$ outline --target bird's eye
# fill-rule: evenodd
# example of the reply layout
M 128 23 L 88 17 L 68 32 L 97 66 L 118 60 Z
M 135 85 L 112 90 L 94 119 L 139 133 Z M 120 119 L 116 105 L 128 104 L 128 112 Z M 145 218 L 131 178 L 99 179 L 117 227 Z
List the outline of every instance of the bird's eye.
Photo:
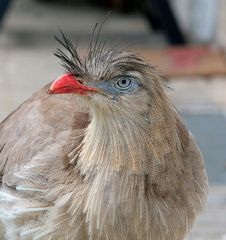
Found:
M 130 88 L 132 82 L 130 78 L 121 78 L 123 79 L 119 79 L 116 83 L 116 87 L 121 90 L 128 90 L 126 89 Z

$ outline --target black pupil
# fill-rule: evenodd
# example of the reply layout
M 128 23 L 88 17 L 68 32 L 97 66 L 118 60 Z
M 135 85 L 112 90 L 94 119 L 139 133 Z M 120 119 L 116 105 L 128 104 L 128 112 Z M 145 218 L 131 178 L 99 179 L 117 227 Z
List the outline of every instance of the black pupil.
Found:
M 125 79 L 121 81 L 122 85 L 125 85 L 127 82 Z

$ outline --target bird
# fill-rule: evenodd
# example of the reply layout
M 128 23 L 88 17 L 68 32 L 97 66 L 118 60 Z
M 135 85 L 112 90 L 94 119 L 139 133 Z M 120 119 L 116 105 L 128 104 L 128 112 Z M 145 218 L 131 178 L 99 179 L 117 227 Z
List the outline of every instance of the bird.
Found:
M 208 191 L 208 179 L 202 155 L 192 134 L 186 127 L 180 115 L 168 97 L 164 77 L 151 64 L 135 53 L 115 46 L 106 46 L 105 42 L 99 40 L 100 34 L 96 27 L 93 32 L 87 53 L 81 56 L 77 47 L 61 30 L 61 36 L 56 38 L 60 46 L 55 53 L 66 71 L 62 75 L 39 90 L 8 116 L 0 125 L 0 226 L 2 239 L 15 240 L 153 240 L 184 240 L 189 234 L 196 218 L 205 208 Z

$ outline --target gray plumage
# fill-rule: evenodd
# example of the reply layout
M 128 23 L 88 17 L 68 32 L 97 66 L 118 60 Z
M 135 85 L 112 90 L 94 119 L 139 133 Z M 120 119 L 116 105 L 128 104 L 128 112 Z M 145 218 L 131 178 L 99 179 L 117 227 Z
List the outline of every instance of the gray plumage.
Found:
M 161 76 L 139 56 L 112 48 L 108 50 L 100 43 L 93 42 L 86 58 L 82 59 L 68 39 L 63 35 L 61 42 L 70 53 L 70 57 L 60 50 L 55 54 L 62 60 L 66 70 L 85 84 L 99 88 L 99 92 L 91 92 L 86 96 L 71 94 L 50 95 L 46 93 L 52 84 L 47 85 L 30 98 L 0 124 L 0 219 L 5 239 L 24 239 L 107 240 L 183 240 L 190 231 L 196 217 L 204 208 L 208 189 L 207 178 L 202 156 L 190 132 L 187 130 L 177 112 L 165 94 Z M 118 88 L 119 79 L 129 79 L 129 89 Z

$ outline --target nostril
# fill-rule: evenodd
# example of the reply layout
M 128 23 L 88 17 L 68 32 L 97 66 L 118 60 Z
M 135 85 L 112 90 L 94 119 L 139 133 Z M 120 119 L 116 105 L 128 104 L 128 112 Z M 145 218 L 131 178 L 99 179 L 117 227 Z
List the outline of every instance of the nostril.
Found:
M 78 79 L 77 81 L 81 84 L 83 84 L 83 81 Z

